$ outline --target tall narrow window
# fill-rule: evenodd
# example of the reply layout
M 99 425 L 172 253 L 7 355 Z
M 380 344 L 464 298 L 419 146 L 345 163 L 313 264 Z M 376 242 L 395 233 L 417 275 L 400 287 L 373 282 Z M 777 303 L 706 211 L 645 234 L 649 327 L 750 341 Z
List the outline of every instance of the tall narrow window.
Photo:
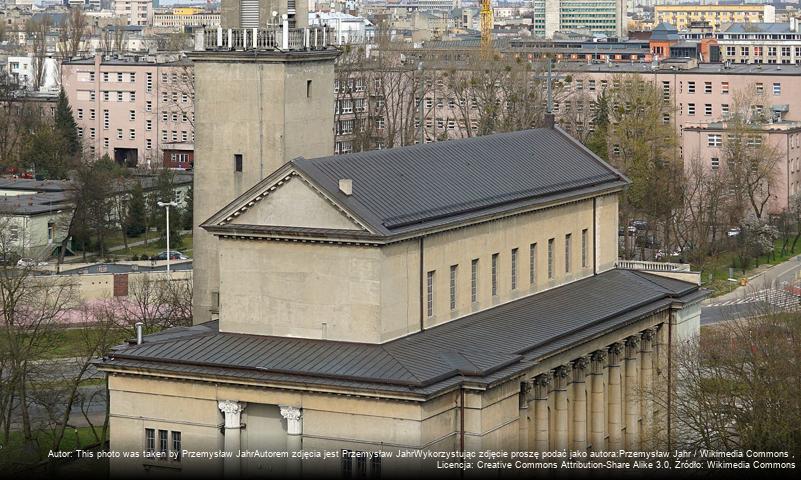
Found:
M 582 242 L 581 246 L 582 264 L 582 268 L 586 268 L 588 265 L 588 229 L 582 229 Z
M 307 98 L 311 98 L 312 88 L 312 80 L 307 80 L 306 85 L 306 94 Z
M 450 309 L 455 311 L 456 307 L 456 291 L 457 269 L 458 265 L 452 265 L 450 268 L 450 287 L 449 291 L 450 301 Z
M 181 432 L 173 431 L 172 434 L 172 449 L 174 453 L 173 459 L 180 462 L 182 455 Z
M 492 255 L 491 262 L 491 292 L 492 296 L 497 296 L 498 292 L 498 258 L 500 254 L 496 253 Z
M 537 244 L 533 242 L 530 246 L 529 276 L 530 284 L 534 285 L 536 284 L 537 264 Z
M 518 248 L 514 248 L 511 252 L 511 289 L 513 290 L 517 289 L 517 272 L 518 252 Z
M 473 303 L 477 302 L 478 284 L 478 266 L 479 260 L 474 258 L 471 262 L 471 302 Z
M 242 172 L 243 170 L 243 155 L 241 154 L 236 154 L 234 155 L 235 165 L 235 172 Z
M 145 428 L 145 450 L 148 455 L 152 455 L 155 451 L 155 429 Z
M 572 253 L 572 234 L 565 234 L 565 273 L 571 273 Z
M 426 284 L 427 298 L 427 317 L 433 317 L 434 307 L 433 303 L 434 299 L 434 281 L 435 271 L 429 271 L 427 274 Z
M 159 459 L 167 459 L 168 455 L 168 430 L 159 430 Z
M 548 240 L 547 263 L 548 279 L 553 279 L 554 269 L 554 256 L 553 258 L 554 239 L 552 238 Z

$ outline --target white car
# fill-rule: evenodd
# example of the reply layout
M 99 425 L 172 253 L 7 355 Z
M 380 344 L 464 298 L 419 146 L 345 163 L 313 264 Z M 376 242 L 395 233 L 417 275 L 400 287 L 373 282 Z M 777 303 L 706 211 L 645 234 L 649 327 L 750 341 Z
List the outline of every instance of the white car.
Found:
M 36 260 L 29 258 L 21 258 L 17 263 L 17 267 L 26 268 L 44 267 L 48 265 L 48 262 L 44 261 L 38 262 Z
M 729 229 L 728 228 L 727 235 L 729 237 L 734 237 L 739 235 L 741 231 L 742 230 L 738 227 L 734 227 Z

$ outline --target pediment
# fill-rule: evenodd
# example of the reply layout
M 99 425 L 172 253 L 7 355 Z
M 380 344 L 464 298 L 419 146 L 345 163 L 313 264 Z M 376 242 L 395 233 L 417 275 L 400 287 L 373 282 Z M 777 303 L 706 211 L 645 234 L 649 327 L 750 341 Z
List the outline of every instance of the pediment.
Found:
M 240 198 L 240 202 L 232 205 L 227 216 L 216 224 L 221 225 L 227 224 L 288 227 L 301 227 L 305 228 L 367 231 L 367 229 L 295 171 L 291 171 L 287 175 L 268 184 L 264 184 L 255 192 Z

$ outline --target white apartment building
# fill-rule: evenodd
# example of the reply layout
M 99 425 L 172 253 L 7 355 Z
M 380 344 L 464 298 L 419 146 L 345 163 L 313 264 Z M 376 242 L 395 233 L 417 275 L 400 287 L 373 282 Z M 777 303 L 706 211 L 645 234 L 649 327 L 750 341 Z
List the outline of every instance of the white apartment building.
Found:
M 124 16 L 128 18 L 128 25 L 146 26 L 152 24 L 153 14 L 153 6 L 151 0 L 115 0 L 115 13 L 119 18 Z

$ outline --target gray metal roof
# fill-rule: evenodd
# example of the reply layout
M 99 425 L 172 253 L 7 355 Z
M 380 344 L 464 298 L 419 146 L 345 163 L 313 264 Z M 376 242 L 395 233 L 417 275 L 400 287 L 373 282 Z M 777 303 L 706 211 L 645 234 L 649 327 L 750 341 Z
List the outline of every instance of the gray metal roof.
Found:
M 669 307 L 671 303 L 697 299 L 704 294 L 697 285 L 634 271 L 613 270 L 517 300 L 420 332 L 382 344 L 367 344 L 283 337 L 220 333 L 215 322 L 149 336 L 142 345 L 126 345 L 117 347 L 103 364 L 125 368 L 133 363 L 139 367 L 163 370 L 197 368 L 209 374 L 238 377 L 277 375 L 293 383 L 303 382 L 366 387 L 380 385 L 428 394 L 459 381 L 489 383 L 528 368 L 533 362 Z
M 459 222 L 490 213 L 497 213 L 532 204 L 543 203 L 568 196 L 622 187 L 627 182 L 626 178 L 558 128 L 540 128 L 457 140 L 312 159 L 295 159 L 291 163 L 298 171 L 381 235 L 407 233 L 437 225 Z M 339 191 L 339 179 L 353 180 L 353 195 L 347 196 Z

